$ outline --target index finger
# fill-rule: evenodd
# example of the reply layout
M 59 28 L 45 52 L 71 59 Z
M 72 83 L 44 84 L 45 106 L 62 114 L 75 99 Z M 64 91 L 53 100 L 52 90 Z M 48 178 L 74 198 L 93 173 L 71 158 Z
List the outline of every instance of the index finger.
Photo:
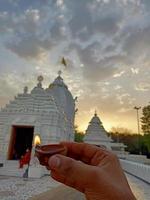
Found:
M 77 160 L 80 160 L 88 164 L 90 164 L 91 161 L 94 156 L 98 151 L 99 155 L 103 155 L 104 154 L 104 150 L 96 146 L 85 143 L 68 142 L 61 142 L 62 145 L 66 146 L 68 151 L 67 156 L 68 156 Z

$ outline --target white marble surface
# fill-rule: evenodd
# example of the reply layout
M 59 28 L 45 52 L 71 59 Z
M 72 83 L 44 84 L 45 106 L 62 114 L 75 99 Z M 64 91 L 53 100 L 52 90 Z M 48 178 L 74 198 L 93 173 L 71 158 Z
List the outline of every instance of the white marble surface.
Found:
M 57 187 L 59 184 L 53 180 L 48 176 L 44 177 L 40 179 L 29 179 L 28 181 L 23 179 L 23 178 L 10 177 L 0 176 L 0 199 L 3 200 L 26 200 L 30 197 L 35 196 L 33 195 L 39 194 L 48 190 L 51 188 Z M 127 174 L 127 177 L 130 185 L 137 199 L 138 200 L 149 200 L 150 194 L 150 185 L 149 185 L 138 179 L 132 176 Z
M 122 167 L 124 170 L 125 171 L 140 178 L 144 180 L 150 184 L 150 165 L 148 165 L 144 164 L 131 161 L 125 160 L 120 159 L 120 160 Z
M 133 192 L 136 197 L 137 200 L 149 200 L 150 198 L 150 184 L 148 184 L 140 180 L 135 177 L 131 176 L 133 175 L 126 174 L 128 181 Z
M 10 101 L 4 108 L 0 109 L 0 150 L 1 156 L 0 161 L 4 161 L 8 159 L 8 154 L 10 154 L 9 159 L 12 159 L 11 152 L 15 150 L 13 145 L 11 145 L 15 143 L 15 137 L 13 138 L 15 130 L 17 130 L 13 128 L 18 126 L 25 127 L 33 127 L 34 129 L 33 134 L 33 138 L 37 133 L 41 138 L 42 144 L 53 143 L 57 143 L 63 140 L 73 141 L 74 135 L 74 127 L 75 105 L 75 101 L 72 96 L 72 95 L 63 81 L 63 80 L 59 75 L 52 84 L 50 88 L 46 89 L 42 87 L 42 83 L 43 77 L 39 75 L 37 84 L 30 92 L 26 86 L 23 92 L 16 95 L 15 98 Z M 57 101 L 58 98 L 61 101 Z M 8 148 L 9 144 L 11 148 Z

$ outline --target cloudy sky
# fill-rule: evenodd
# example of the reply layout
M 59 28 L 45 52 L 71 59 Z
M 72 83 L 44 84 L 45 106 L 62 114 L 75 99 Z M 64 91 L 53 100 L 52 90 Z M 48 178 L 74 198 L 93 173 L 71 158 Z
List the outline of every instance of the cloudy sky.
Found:
M 109 130 L 113 127 L 125 127 L 135 131 L 136 129 L 136 118 L 134 106 L 142 106 L 147 105 L 150 100 L 150 4 L 150 0 L 0 0 L 0 106 L 3 106 L 18 93 L 22 91 L 24 86 L 28 85 L 31 90 L 36 83 L 36 77 L 40 74 L 44 76 L 44 87 L 47 87 L 57 75 L 57 71 L 61 69 L 63 72 L 63 77 L 72 92 L 74 96 L 79 96 L 77 106 L 79 110 L 76 117 L 76 122 L 79 126 L 80 130 L 84 130 L 87 126 L 90 119 L 96 109 L 107 130 Z M 63 55 L 68 63 L 68 67 L 65 68 L 58 63 Z

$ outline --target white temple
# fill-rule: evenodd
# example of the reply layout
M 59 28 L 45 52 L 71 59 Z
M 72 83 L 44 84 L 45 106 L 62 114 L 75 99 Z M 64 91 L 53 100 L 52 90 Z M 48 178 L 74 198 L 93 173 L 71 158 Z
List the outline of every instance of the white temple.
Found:
M 72 96 L 66 84 L 64 82 L 59 71 L 58 77 L 50 84 L 48 88 L 44 89 L 42 86 L 43 77 L 39 75 L 37 85 L 28 93 L 28 87 L 25 87 L 23 93 L 19 94 L 3 108 L 1 109 L 0 114 L 0 163 L 4 163 L 10 160 L 19 160 L 26 150 L 32 148 L 33 139 L 36 134 L 40 136 L 42 144 L 51 143 L 57 143 L 62 140 L 74 140 L 74 123 L 75 105 L 75 101 Z
M 108 135 L 105 129 L 104 128 L 102 123 L 96 112 L 95 113 L 90 122 L 89 123 L 88 127 L 86 131 L 86 134 L 84 138 L 84 142 L 91 144 L 93 144 L 97 146 L 101 146 L 107 149 L 112 150 L 116 153 L 119 154 L 124 152 L 125 145 L 124 145 L 121 143 L 114 143 L 113 141 Z
M 18 169 L 18 160 L 20 160 L 21 156 L 24 155 L 27 149 L 32 149 L 33 140 L 35 135 L 39 135 L 41 139 L 42 144 L 53 143 L 57 143 L 62 140 L 66 140 L 71 141 L 74 139 L 74 128 L 75 106 L 75 100 L 69 90 L 67 86 L 64 82 L 61 76 L 61 72 L 59 71 L 57 78 L 45 89 L 42 87 L 43 77 L 39 75 L 37 84 L 29 93 L 27 85 L 24 89 L 23 92 L 19 94 L 3 108 L 1 109 L 0 114 L 0 164 L 4 164 L 0 169 L 0 175 L 22 176 L 24 169 Z M 113 150 L 117 151 L 124 150 L 124 145 L 114 143 L 107 135 L 102 123 L 96 113 L 92 119 L 89 124 L 84 141 L 96 145 L 100 145 Z M 37 177 L 41 177 L 45 173 L 40 166 L 31 166 L 29 169 L 29 173 L 33 178 L 33 173 Z

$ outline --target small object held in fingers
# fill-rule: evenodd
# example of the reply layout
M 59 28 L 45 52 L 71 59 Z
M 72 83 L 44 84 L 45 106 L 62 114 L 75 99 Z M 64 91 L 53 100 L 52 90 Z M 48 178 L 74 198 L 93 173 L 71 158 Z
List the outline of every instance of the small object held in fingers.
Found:
M 61 144 L 50 144 L 48 145 L 37 145 L 35 148 L 35 156 L 37 156 L 37 158 L 38 158 L 41 165 L 48 166 L 48 161 L 50 157 L 56 154 L 67 155 L 67 148 Z

